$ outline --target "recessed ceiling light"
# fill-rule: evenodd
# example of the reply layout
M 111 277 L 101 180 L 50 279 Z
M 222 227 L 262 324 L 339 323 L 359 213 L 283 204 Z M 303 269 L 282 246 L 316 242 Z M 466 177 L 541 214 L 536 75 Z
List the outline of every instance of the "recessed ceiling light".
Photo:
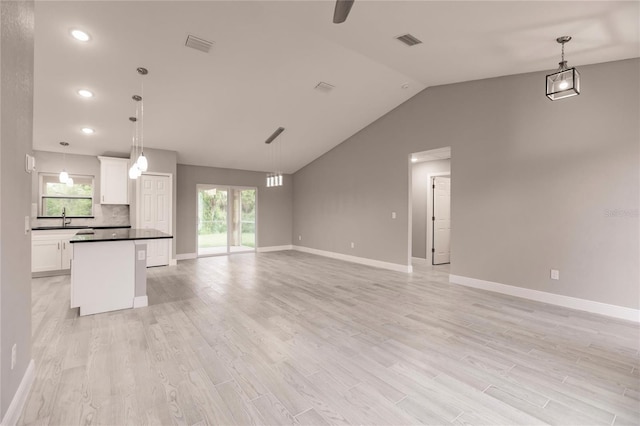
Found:
M 76 29 L 75 29 L 71 31 L 71 35 L 77 40 L 85 42 L 90 40 L 90 38 L 89 34 L 83 31 Z
M 94 96 L 93 92 L 90 91 L 86 89 L 81 89 L 76 92 L 80 95 L 80 96 L 86 98 L 90 98 Z
M 401 85 L 401 88 L 404 89 L 408 89 L 410 87 L 408 83 L 405 83 Z
M 82 132 L 86 134 L 91 134 L 95 133 L 95 130 L 91 128 L 85 127 L 81 129 Z

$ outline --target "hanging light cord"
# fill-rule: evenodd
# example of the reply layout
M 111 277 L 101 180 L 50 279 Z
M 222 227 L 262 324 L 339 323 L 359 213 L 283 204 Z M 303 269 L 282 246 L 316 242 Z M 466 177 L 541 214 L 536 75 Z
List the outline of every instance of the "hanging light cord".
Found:
M 141 123 L 140 128 L 141 126 L 140 135 L 140 150 L 141 154 L 145 154 L 143 153 L 144 145 L 144 74 L 141 74 L 142 81 L 141 84 L 141 96 L 142 98 L 140 102 L 140 117 Z

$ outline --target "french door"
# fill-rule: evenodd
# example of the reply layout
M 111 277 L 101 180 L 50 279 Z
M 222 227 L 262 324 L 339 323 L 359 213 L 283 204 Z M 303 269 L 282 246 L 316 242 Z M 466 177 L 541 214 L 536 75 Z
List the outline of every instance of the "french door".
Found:
M 205 256 L 227 254 L 231 253 L 255 251 L 256 243 L 256 221 L 257 215 L 256 188 L 210 185 L 197 185 L 197 208 L 197 256 Z

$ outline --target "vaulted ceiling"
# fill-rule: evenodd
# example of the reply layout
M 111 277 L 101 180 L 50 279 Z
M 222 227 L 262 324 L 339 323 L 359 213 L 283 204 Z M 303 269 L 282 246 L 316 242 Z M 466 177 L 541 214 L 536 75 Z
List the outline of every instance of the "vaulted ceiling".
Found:
M 59 141 L 70 142 L 68 153 L 98 155 L 130 152 L 134 106 L 131 96 L 139 93 L 144 79 L 144 146 L 177 151 L 179 163 L 251 170 L 268 171 L 274 168 L 274 151 L 281 153 L 282 171 L 292 173 L 429 86 L 528 72 L 540 71 L 542 88 L 545 73 L 557 67 L 561 50 L 554 38 L 566 34 L 574 38 L 565 48 L 570 67 L 640 56 L 639 2 L 523 1 L 356 1 L 345 24 L 332 24 L 334 1 L 88 1 L 78 2 L 36 1 L 35 33 L 34 150 L 60 151 Z M 208 54 L 185 46 L 185 41 L 190 34 L 214 43 Z M 423 42 L 410 48 L 395 38 L 408 32 Z M 281 125 L 285 130 L 270 149 L 263 141 Z M 70 36 L 71 29 L 85 30 L 92 39 L 81 43 Z M 321 81 L 335 86 L 329 93 L 313 89 Z M 77 95 L 78 89 L 89 89 L 96 95 L 88 100 Z M 141 78 L 135 70 L 143 65 L 150 73 Z M 81 127 L 96 129 L 93 135 L 82 134 Z

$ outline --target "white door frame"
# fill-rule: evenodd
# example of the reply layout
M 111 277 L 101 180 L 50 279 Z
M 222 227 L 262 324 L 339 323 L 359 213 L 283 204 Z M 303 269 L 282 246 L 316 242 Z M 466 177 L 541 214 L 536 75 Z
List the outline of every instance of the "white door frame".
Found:
M 433 212 L 433 190 L 432 186 L 434 177 L 447 177 L 451 178 L 451 172 L 439 172 L 435 173 L 429 174 L 427 176 L 428 181 L 427 190 L 426 221 L 426 231 L 425 235 L 426 241 L 426 259 L 430 265 L 433 261 L 432 251 L 433 247 L 433 224 L 432 220 Z
M 173 236 L 173 207 L 174 209 L 173 200 L 173 186 L 174 182 L 173 177 L 173 173 L 149 172 L 145 172 L 140 175 L 157 176 L 164 176 L 169 177 L 170 184 L 169 185 L 169 223 L 170 225 L 169 234 Z M 141 187 L 141 179 L 136 179 L 135 186 L 136 184 L 136 227 L 140 226 L 142 221 L 141 210 L 142 202 L 141 198 L 142 194 Z M 173 255 L 175 243 L 175 236 L 171 240 L 169 256 L 169 265 L 176 265 L 177 262 Z
M 246 190 L 255 190 L 255 222 L 254 226 L 255 232 L 255 240 L 254 242 L 255 246 L 253 252 L 257 252 L 258 244 L 258 188 L 251 186 L 225 185 L 213 184 L 196 184 L 196 205 L 195 212 L 196 210 L 195 227 L 195 240 L 196 258 L 200 257 L 223 256 L 238 253 L 250 253 L 253 251 L 249 250 L 238 252 L 230 252 L 229 235 L 227 230 L 227 248 L 225 253 L 207 254 L 203 255 L 199 254 L 198 239 L 199 216 L 198 215 L 198 193 L 201 188 L 216 188 L 225 189 L 229 191 L 233 189 Z M 229 216 L 227 213 L 227 226 L 229 223 Z

